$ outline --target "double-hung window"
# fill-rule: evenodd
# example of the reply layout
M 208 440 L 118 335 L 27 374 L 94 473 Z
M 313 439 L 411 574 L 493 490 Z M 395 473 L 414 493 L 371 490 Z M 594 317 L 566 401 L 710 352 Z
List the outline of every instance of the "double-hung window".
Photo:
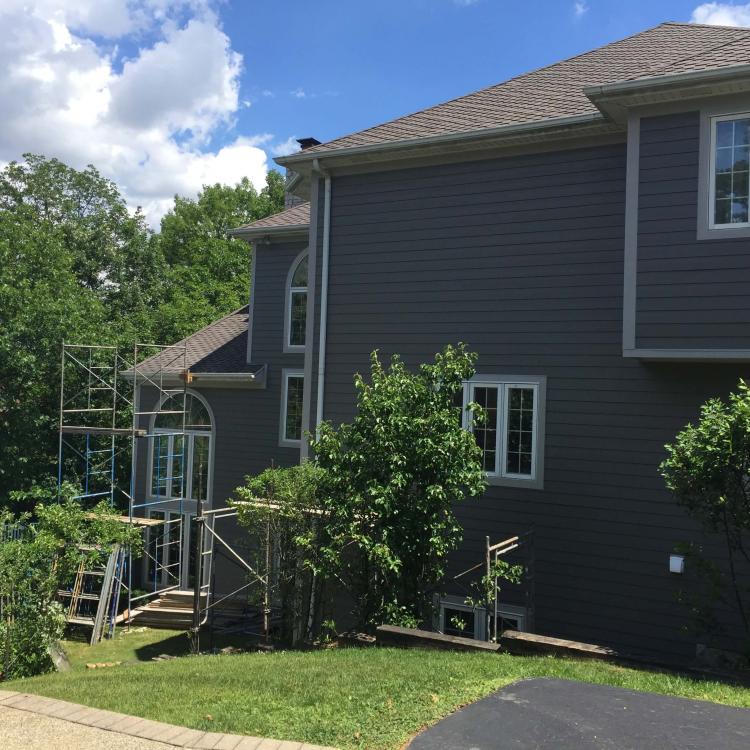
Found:
M 711 117 L 709 228 L 714 229 L 750 227 L 749 205 L 750 185 L 750 113 Z
M 476 376 L 465 386 L 464 403 L 464 425 L 473 432 L 482 451 L 482 462 L 489 481 L 494 484 L 522 484 L 539 488 L 542 484 L 545 380 L 539 377 L 530 378 L 494 376 Z M 478 404 L 481 408 L 485 419 L 481 419 L 468 408 L 470 403 Z
M 303 397 L 304 389 L 304 376 L 301 371 L 291 370 L 283 370 L 282 377 L 281 411 L 280 428 L 280 446 L 298 446 L 302 437 Z

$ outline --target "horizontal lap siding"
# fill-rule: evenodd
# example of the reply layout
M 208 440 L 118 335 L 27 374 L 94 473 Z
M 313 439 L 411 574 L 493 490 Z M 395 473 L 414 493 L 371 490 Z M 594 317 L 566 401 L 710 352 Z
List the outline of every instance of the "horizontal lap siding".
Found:
M 696 239 L 697 226 L 699 145 L 699 114 L 694 112 L 641 119 L 640 137 L 637 280 L 636 345 L 641 348 L 750 348 L 750 241 L 744 239 L 700 241 Z
M 292 264 L 307 245 L 303 242 L 287 242 L 256 246 L 251 359 L 253 363 L 267 365 L 267 381 L 265 390 L 253 391 L 251 395 L 248 433 L 242 440 L 249 472 L 256 473 L 272 465 L 293 465 L 299 462 L 299 449 L 279 446 L 281 395 L 283 369 L 303 370 L 303 353 L 283 353 L 287 277 Z
M 668 556 L 676 543 L 695 536 L 696 530 L 668 495 L 657 472 L 664 445 L 688 420 L 694 419 L 703 400 L 731 389 L 742 371 L 732 366 L 645 364 L 621 358 L 625 145 L 612 146 L 492 161 L 334 178 L 333 187 L 326 365 L 325 417 L 337 423 L 350 420 L 354 412 L 353 373 L 369 371 L 369 353 L 377 347 L 384 358 L 399 352 L 411 367 L 430 359 L 444 344 L 464 341 L 479 353 L 479 372 L 547 376 L 545 490 L 494 487 L 458 509 L 466 539 L 450 565 L 454 573 L 481 561 L 486 534 L 497 540 L 534 527 L 536 534 L 536 623 L 538 632 L 666 653 L 689 653 L 691 646 L 681 630 L 686 612 L 674 602 L 678 581 L 667 573 Z M 560 207 L 560 196 L 576 196 Z

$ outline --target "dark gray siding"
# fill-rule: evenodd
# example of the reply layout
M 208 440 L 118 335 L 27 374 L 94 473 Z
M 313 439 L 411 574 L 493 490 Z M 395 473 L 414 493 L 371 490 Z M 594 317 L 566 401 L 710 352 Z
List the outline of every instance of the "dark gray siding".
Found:
M 267 365 L 267 379 L 266 390 L 252 392 L 250 416 L 252 427 L 247 437 L 245 448 L 252 457 L 253 472 L 267 468 L 273 462 L 277 465 L 291 465 L 299 462 L 299 448 L 279 447 L 279 433 L 282 371 L 286 368 L 302 370 L 304 365 L 304 353 L 283 353 L 285 300 L 287 277 L 292 264 L 297 257 L 307 246 L 307 242 L 288 242 L 256 246 L 255 257 L 255 278 L 252 327 L 251 361 L 255 363 Z
M 545 490 L 490 487 L 485 497 L 460 509 L 466 540 L 453 562 L 454 572 L 482 561 L 485 534 L 497 540 L 534 527 L 536 534 L 536 630 L 543 633 L 665 653 L 687 653 L 691 646 L 681 631 L 686 611 L 674 602 L 679 580 L 668 576 L 668 556 L 674 545 L 696 532 L 663 488 L 657 469 L 665 443 L 687 421 L 695 418 L 700 402 L 733 386 L 742 370 L 728 366 L 648 365 L 621 358 L 625 156 L 625 144 L 333 179 L 325 417 L 336 422 L 350 420 L 354 409 L 353 372 L 367 372 L 369 352 L 378 347 L 384 357 L 398 351 L 411 366 L 430 358 L 445 344 L 463 340 L 479 353 L 479 372 L 547 376 Z
M 696 240 L 698 200 L 699 143 L 699 113 L 690 112 L 641 119 L 640 142 L 636 331 L 636 346 L 640 348 L 750 348 L 750 240 L 744 239 Z

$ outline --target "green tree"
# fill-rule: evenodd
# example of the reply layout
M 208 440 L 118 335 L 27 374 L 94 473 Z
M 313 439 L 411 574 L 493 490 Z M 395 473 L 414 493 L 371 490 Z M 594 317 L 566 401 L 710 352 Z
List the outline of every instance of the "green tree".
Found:
M 317 622 L 316 610 L 320 609 L 323 582 L 309 575 L 311 567 L 305 550 L 316 549 L 319 529 L 325 522 L 319 503 L 320 487 L 324 472 L 312 462 L 308 461 L 298 465 L 284 468 L 274 467 L 267 469 L 257 476 L 247 477 L 245 485 L 236 489 L 230 504 L 236 503 L 239 523 L 248 530 L 252 540 L 249 553 L 251 565 L 259 574 L 251 579 L 250 602 L 269 612 L 271 604 L 278 608 L 280 622 L 279 635 L 282 642 L 295 645 L 311 635 L 308 631 L 308 622 Z
M 321 425 L 319 439 L 313 443 L 317 463 L 325 472 L 320 493 L 326 519 L 313 551 L 322 571 L 338 580 L 351 593 L 360 627 L 371 627 L 385 621 L 413 624 L 423 621 L 431 611 L 432 595 L 444 576 L 447 557 L 463 536 L 454 513 L 454 504 L 482 493 L 486 485 L 480 450 L 472 434 L 462 428 L 457 398 L 462 392 L 463 382 L 473 375 L 476 356 L 461 345 L 446 347 L 431 364 L 423 364 L 412 373 L 396 355 L 386 369 L 374 351 L 371 358 L 371 383 L 356 375 L 357 414 L 352 423 L 335 428 L 326 422 Z M 475 403 L 469 407 L 477 419 L 483 416 Z
M 88 565 L 103 564 L 115 543 L 131 546 L 136 557 L 141 551 L 141 531 L 123 523 L 103 504 L 88 512 L 83 511 L 75 501 L 67 499 L 61 503 L 47 501 L 36 506 L 33 517 L 28 514 L 17 516 L 0 510 L 0 681 L 39 674 L 53 668 L 48 648 L 62 636 L 65 620 L 62 607 L 56 600 L 58 589 L 69 584 L 80 563 L 84 562 Z M 76 492 L 75 488 L 66 485 L 63 489 L 66 499 Z
M 91 167 L 79 172 L 56 160 L 28 154 L 22 163 L 13 162 L 0 171 L 0 505 L 6 502 L 10 489 L 23 489 L 53 474 L 56 460 L 60 349 L 61 340 L 99 343 L 130 343 L 138 329 L 146 340 L 151 337 L 153 310 L 163 282 L 164 266 L 141 214 L 131 216 L 115 185 Z
M 726 551 L 726 573 L 708 561 L 701 563 L 700 569 L 706 572 L 709 587 L 717 597 L 724 597 L 720 592 L 728 586 L 730 593 L 727 602 L 733 606 L 744 629 L 746 639 L 750 639 L 750 602 L 746 580 L 750 567 L 750 435 L 750 389 L 741 379 L 736 393 L 730 394 L 728 402 L 718 398 L 711 399 L 702 406 L 698 423 L 687 425 L 666 448 L 668 456 L 661 464 L 660 471 L 668 487 L 682 506 L 709 531 L 721 535 Z
M 227 236 L 228 230 L 282 210 L 284 203 L 283 179 L 277 171 L 269 171 L 266 186 L 258 193 L 246 177 L 234 186 L 216 184 L 204 187 L 196 199 L 176 197 L 174 208 L 163 217 L 157 241 L 169 268 L 167 293 L 157 313 L 157 337 L 164 342 L 176 341 L 248 302 L 250 257 L 247 242 Z

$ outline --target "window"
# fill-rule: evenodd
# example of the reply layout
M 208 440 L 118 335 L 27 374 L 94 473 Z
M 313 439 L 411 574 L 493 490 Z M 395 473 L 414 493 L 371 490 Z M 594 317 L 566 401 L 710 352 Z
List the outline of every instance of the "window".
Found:
M 280 440 L 280 444 L 290 446 L 298 445 L 302 437 L 302 424 L 304 379 L 303 372 L 283 370 L 282 385 Z
M 208 499 L 210 447 L 212 430 L 212 421 L 205 403 L 192 393 L 171 395 L 163 401 L 154 419 L 151 470 L 151 495 L 167 499 L 177 499 L 181 498 L 204 501 Z
M 481 406 L 487 419 L 483 421 L 474 417 L 466 408 L 464 416 L 464 425 L 473 432 L 482 451 L 483 466 L 491 483 L 500 484 L 525 483 L 529 486 L 541 487 L 541 465 L 543 421 L 540 416 L 543 410 L 544 378 L 503 378 L 499 376 L 476 376 L 466 387 L 464 398 L 466 407 L 470 401 Z
M 715 229 L 750 227 L 748 198 L 749 194 L 750 156 L 750 114 L 728 116 L 712 118 L 711 125 L 710 214 L 710 227 Z
M 295 260 L 289 275 L 286 299 L 285 330 L 285 350 L 295 351 L 304 348 L 306 335 L 307 286 L 308 264 L 308 256 L 306 252 L 303 256 Z
M 439 608 L 438 613 L 433 622 L 433 626 L 443 634 L 481 640 L 486 640 L 487 620 L 487 610 L 481 607 L 474 608 L 466 604 L 465 600 L 458 596 L 448 595 L 439 599 Z M 504 602 L 498 605 L 497 624 L 497 631 L 498 635 L 507 629 L 522 631 L 527 631 L 527 613 L 524 607 Z M 491 612 L 490 619 L 491 637 L 494 633 Z

